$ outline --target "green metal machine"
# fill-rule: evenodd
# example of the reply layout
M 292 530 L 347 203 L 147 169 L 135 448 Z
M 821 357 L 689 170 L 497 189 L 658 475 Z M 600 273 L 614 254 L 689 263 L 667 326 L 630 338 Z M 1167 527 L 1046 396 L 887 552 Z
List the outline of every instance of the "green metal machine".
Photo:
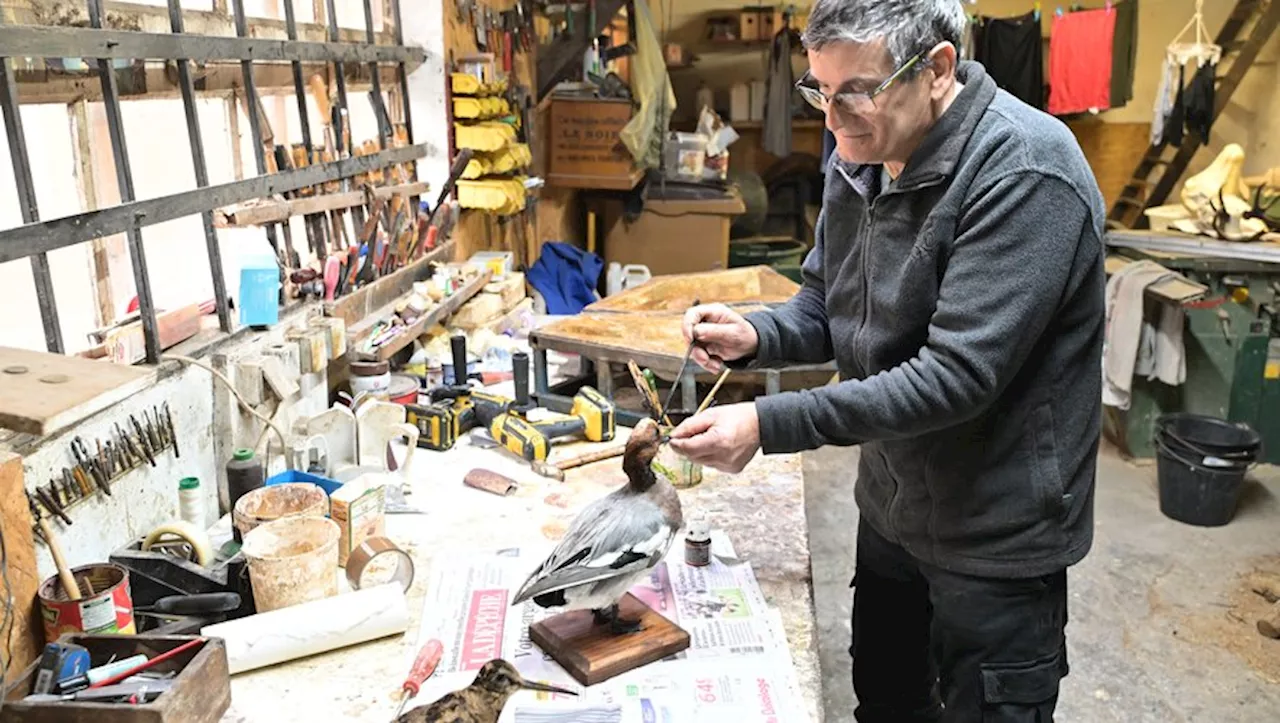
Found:
M 1153 437 L 1157 417 L 1172 412 L 1199 413 L 1248 424 L 1264 438 L 1261 461 L 1280 465 L 1280 248 L 1270 245 L 1211 242 L 1214 246 L 1225 243 L 1235 248 L 1215 249 L 1236 257 L 1180 255 L 1176 244 L 1192 237 L 1154 234 L 1150 232 L 1109 232 L 1107 243 L 1132 259 L 1148 258 L 1210 288 L 1201 301 L 1184 304 L 1187 320 L 1183 335 L 1187 374 L 1185 384 L 1176 387 L 1134 376 L 1131 407 L 1125 412 L 1107 406 L 1106 433 L 1122 450 L 1136 457 L 1155 457 Z M 1201 253 L 1206 242 L 1192 241 Z M 1266 261 L 1270 254 L 1275 254 L 1275 262 Z

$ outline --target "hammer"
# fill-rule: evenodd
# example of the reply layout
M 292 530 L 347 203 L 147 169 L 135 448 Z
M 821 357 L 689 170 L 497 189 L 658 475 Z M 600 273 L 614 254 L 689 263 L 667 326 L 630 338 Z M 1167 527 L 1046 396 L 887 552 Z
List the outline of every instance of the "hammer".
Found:
M 565 477 L 564 472 L 570 469 L 596 462 L 621 456 L 625 450 L 625 443 L 589 452 L 553 463 L 538 461 L 531 462 L 532 469 L 540 475 L 560 481 L 564 481 Z

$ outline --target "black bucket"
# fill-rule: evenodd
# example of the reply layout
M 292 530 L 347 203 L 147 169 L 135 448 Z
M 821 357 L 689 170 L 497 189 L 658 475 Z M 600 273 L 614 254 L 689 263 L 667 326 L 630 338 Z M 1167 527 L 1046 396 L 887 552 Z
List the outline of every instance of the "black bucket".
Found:
M 1158 462 L 1158 483 L 1161 512 L 1172 519 L 1198 526 L 1221 526 L 1229 523 L 1234 514 L 1245 474 L 1257 457 L 1261 442 L 1259 435 L 1248 427 L 1234 425 L 1223 420 L 1202 415 L 1174 414 L 1162 417 L 1157 421 L 1156 442 Z

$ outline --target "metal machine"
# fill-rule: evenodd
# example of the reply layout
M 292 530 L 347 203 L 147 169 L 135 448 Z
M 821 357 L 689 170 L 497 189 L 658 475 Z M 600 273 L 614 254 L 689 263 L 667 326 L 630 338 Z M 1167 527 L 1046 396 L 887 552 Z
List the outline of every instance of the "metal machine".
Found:
M 1155 422 L 1160 415 L 1173 412 L 1201 413 L 1248 424 L 1264 438 L 1260 462 L 1280 463 L 1280 244 L 1223 242 L 1181 235 L 1125 231 L 1107 233 L 1107 245 L 1132 258 L 1148 258 L 1210 288 L 1201 300 L 1183 304 L 1187 319 L 1184 335 L 1187 375 L 1185 384 L 1176 387 L 1134 376 L 1131 407 L 1126 412 L 1107 407 L 1106 434 L 1124 450 L 1137 457 L 1153 457 Z

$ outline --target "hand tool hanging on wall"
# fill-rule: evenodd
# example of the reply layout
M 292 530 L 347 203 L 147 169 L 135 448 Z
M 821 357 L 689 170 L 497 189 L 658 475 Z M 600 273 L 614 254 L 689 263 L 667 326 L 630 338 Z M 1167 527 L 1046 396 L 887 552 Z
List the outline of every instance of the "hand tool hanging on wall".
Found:
M 48 548 L 57 570 L 59 579 L 69 600 L 80 600 L 82 596 L 79 587 L 68 566 L 57 538 L 36 505 L 34 499 L 28 496 L 31 512 L 38 530 Z

